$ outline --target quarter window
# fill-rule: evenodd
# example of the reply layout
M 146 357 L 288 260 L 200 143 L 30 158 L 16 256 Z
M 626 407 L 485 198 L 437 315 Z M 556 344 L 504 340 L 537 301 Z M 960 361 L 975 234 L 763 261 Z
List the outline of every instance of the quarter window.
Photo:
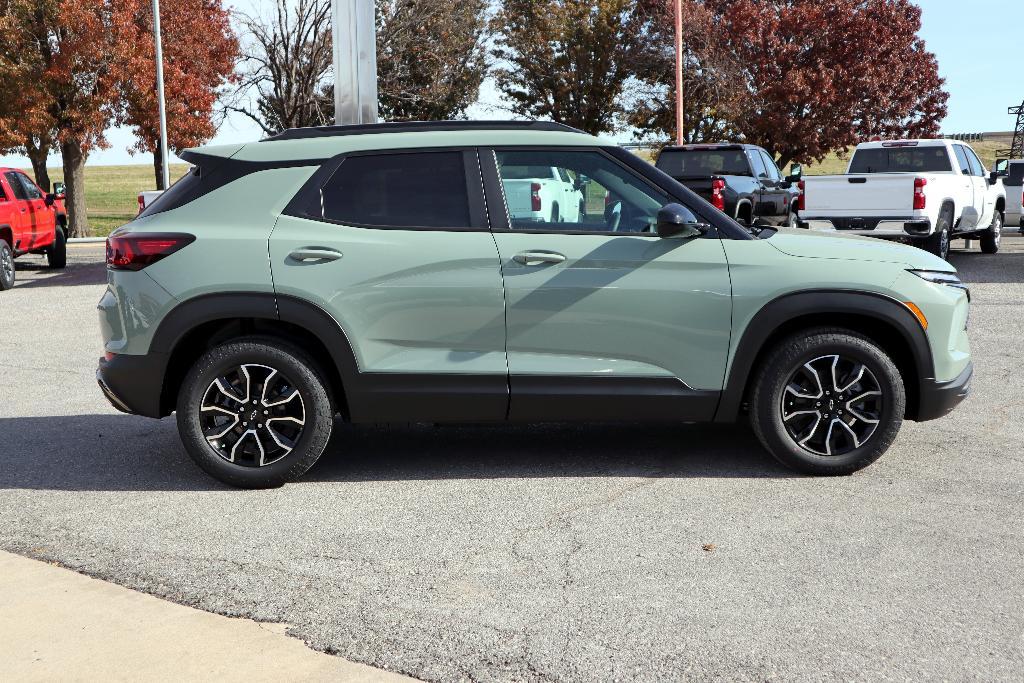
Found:
M 359 226 L 405 228 L 423 227 L 434 228 L 471 228 L 468 193 L 462 152 L 424 152 L 352 156 L 345 159 L 321 190 L 323 218 L 337 222 Z
M 495 152 L 511 228 L 515 230 L 540 230 L 554 232 L 653 232 L 656 226 L 658 210 L 671 201 L 668 196 L 599 152 L 551 150 L 509 150 Z

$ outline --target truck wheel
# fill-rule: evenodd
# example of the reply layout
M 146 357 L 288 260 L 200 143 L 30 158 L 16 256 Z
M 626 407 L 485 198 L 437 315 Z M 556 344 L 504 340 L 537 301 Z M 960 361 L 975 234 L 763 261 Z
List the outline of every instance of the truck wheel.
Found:
M 4 240 L 0 238 L 0 291 L 11 289 L 14 285 L 15 281 L 15 270 L 13 253 L 8 243 Z
M 247 337 L 211 349 L 198 360 L 185 377 L 177 402 L 177 421 L 180 435 L 187 452 L 201 469 L 226 484 L 244 488 L 267 488 L 280 486 L 301 476 L 318 460 L 326 446 L 332 430 L 333 412 L 324 382 L 314 363 L 298 348 L 272 339 Z
M 61 269 L 65 268 L 67 259 L 67 245 L 64 230 L 59 224 L 55 229 L 55 235 L 53 244 L 47 249 L 47 258 L 48 266 L 53 269 Z
M 988 254 L 994 254 L 998 252 L 1000 246 L 1002 225 L 1003 223 L 1002 214 L 998 211 L 994 211 L 991 225 L 980 237 L 980 244 L 982 252 Z
M 551 211 L 550 223 L 561 223 L 561 218 L 558 203 L 553 203 Z
M 846 475 L 862 469 L 877 460 L 891 445 L 902 423 L 905 407 L 905 389 L 899 372 L 888 356 L 873 342 L 853 332 L 841 329 L 819 329 L 796 334 L 782 341 L 771 350 L 755 382 L 750 404 L 751 425 L 762 444 L 775 458 L 788 467 L 801 472 L 818 475 Z
M 950 231 L 951 217 L 949 209 L 944 209 L 941 214 L 936 224 L 935 232 L 930 236 L 922 240 L 922 248 L 944 260 L 948 260 L 950 244 Z

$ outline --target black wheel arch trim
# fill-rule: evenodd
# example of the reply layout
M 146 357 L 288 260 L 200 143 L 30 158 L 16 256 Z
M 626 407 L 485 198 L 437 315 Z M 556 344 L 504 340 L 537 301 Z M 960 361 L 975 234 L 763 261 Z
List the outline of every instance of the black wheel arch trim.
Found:
M 756 370 L 754 366 L 761 353 L 767 349 L 767 342 L 781 329 L 800 318 L 827 315 L 836 319 L 829 326 L 843 327 L 841 315 L 852 315 L 872 319 L 896 331 L 909 349 L 916 377 L 916 386 L 907 388 L 923 394 L 934 385 L 934 364 L 931 349 L 924 331 L 917 320 L 906 306 L 894 298 L 875 292 L 839 289 L 796 292 L 780 296 L 766 304 L 756 313 L 744 330 L 736 348 L 715 417 L 715 422 L 731 422 L 738 419 Z M 911 403 L 908 395 L 908 418 L 916 419 L 916 409 Z

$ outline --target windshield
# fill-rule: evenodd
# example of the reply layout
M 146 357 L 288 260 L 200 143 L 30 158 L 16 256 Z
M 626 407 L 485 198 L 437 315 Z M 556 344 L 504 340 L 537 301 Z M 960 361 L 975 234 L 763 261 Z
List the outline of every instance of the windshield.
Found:
M 657 161 L 657 167 L 670 176 L 677 177 L 721 175 L 752 176 L 745 154 L 742 149 L 728 150 L 667 150 L 662 152 Z
M 849 170 L 850 174 L 947 172 L 952 171 L 949 153 L 944 146 L 932 146 L 928 147 L 878 148 L 862 149 L 855 151 Z

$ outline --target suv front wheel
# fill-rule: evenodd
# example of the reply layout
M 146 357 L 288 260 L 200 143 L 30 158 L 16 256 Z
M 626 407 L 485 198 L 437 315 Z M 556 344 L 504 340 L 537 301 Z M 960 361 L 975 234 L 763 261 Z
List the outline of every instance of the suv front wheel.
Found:
M 185 377 L 177 402 L 177 420 L 181 439 L 190 456 L 205 472 L 229 485 L 246 488 L 266 488 L 280 486 L 301 476 L 315 463 L 325 449 L 331 433 L 333 412 L 324 382 L 314 363 L 297 348 L 275 340 L 248 338 L 227 343 L 209 350 L 198 360 Z
M 781 342 L 769 354 L 751 394 L 750 411 L 753 428 L 765 448 L 784 465 L 801 472 L 818 475 L 846 475 L 866 467 L 883 455 L 892 443 L 901 426 L 905 407 L 905 391 L 900 374 L 890 358 L 870 340 L 855 333 L 839 329 L 824 329 L 796 335 Z

